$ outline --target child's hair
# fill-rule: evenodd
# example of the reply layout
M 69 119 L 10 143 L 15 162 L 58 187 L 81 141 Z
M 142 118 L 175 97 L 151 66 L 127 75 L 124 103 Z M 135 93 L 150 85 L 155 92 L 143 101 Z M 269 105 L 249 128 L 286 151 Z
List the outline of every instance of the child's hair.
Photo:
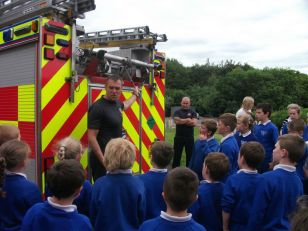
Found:
M 250 115 L 244 114 L 240 116 L 236 119 L 239 120 L 243 123 L 243 124 L 249 128 L 249 130 L 251 130 L 253 126 L 254 122 L 252 117 Z
M 3 197 L 5 197 L 5 191 L 3 190 L 5 177 L 5 169 L 6 165 L 5 160 L 4 158 L 0 156 L 0 198 Z
M 268 118 L 270 118 L 272 111 L 272 106 L 270 104 L 266 103 L 259 103 L 258 105 L 257 103 L 256 109 L 261 109 L 265 114 L 268 113 Z
M 185 167 L 178 167 L 171 170 L 167 175 L 164 182 L 163 187 L 165 201 L 169 205 L 171 209 L 178 212 L 186 210 L 196 199 L 198 189 L 199 181 L 197 176 L 194 172 L 189 169 Z
M 83 151 L 82 144 L 77 140 L 71 137 L 65 137 L 65 138 L 57 142 L 56 146 L 56 150 L 57 156 L 59 160 L 70 159 L 76 159 L 78 155 L 81 155 Z
M 300 113 L 301 107 L 297 104 L 291 103 L 293 104 L 289 104 L 287 107 L 287 110 L 291 109 L 295 109 L 299 115 Z
M 213 119 L 205 119 L 205 120 L 201 122 L 201 125 L 206 127 L 209 132 L 211 132 L 211 136 L 213 136 L 215 133 L 217 129 L 217 121 Z
M 80 188 L 83 184 L 85 180 L 85 172 L 82 166 L 78 161 L 72 159 L 68 160 L 59 161 L 52 166 L 47 172 L 47 184 L 50 191 L 52 195 L 53 195 L 58 199 L 65 199 L 70 197 L 74 195 L 75 191 Z
M 9 125 L 0 125 L 0 146 L 7 141 L 14 139 L 18 139 L 20 135 L 20 132 L 18 127 L 17 126 Z
M 308 195 L 302 195 L 304 196 L 300 196 L 297 200 L 297 205 L 295 210 L 291 216 L 291 223 L 292 231 L 306 231 L 308 226 Z
M 236 128 L 237 120 L 235 115 L 231 113 L 225 113 L 220 116 L 219 116 L 218 120 L 222 122 L 225 126 L 229 126 L 230 127 L 230 131 L 232 131 Z
M 254 104 L 254 100 L 251 96 L 248 96 L 244 97 L 244 98 L 242 102 L 242 107 L 247 110 L 252 109 L 252 108 Z
M 302 134 L 305 128 L 305 123 L 303 119 L 295 119 L 291 121 L 288 124 L 288 132 L 295 132 L 300 134 L 301 132 Z
M 133 144 L 127 140 L 121 138 L 117 138 L 109 141 L 106 147 L 104 155 L 104 160 L 103 162 L 107 171 L 111 172 L 115 170 L 119 170 L 119 169 L 123 170 L 132 168 L 133 164 L 135 160 L 135 148 Z
M 156 141 L 152 146 L 150 150 L 150 153 L 152 161 L 160 168 L 166 168 L 170 163 L 172 159 L 174 154 L 174 150 L 172 146 L 169 144 L 163 141 Z
M 226 176 L 229 171 L 229 160 L 227 156 L 223 153 L 219 152 L 212 152 L 208 154 L 204 161 L 204 165 L 207 166 L 207 167 L 209 171 L 209 177 L 214 181 L 220 181 Z
M 16 140 L 11 140 L 4 143 L 4 144 L 0 146 L 0 156 L 4 158 L 5 159 L 6 169 L 10 171 L 21 165 L 26 160 L 28 156 L 31 151 L 29 145 L 26 143 L 22 141 Z
M 303 156 L 305 147 L 305 143 L 303 139 L 299 136 L 297 135 L 285 134 L 287 135 L 283 135 L 278 138 L 278 141 L 281 149 L 286 149 L 288 152 L 288 157 L 291 162 L 298 162 L 301 157 Z
M 243 144 L 240 149 L 240 156 L 243 156 L 246 163 L 250 168 L 257 169 L 263 160 L 265 156 L 265 151 L 263 147 L 260 143 L 253 141 L 251 141 Z

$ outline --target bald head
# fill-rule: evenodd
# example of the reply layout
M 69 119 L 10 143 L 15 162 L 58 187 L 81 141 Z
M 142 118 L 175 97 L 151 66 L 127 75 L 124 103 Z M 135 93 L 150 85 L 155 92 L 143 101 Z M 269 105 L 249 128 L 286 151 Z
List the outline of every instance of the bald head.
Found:
M 183 97 L 181 103 L 182 110 L 183 109 L 189 109 L 190 107 L 191 101 L 190 103 L 190 98 L 188 97 Z

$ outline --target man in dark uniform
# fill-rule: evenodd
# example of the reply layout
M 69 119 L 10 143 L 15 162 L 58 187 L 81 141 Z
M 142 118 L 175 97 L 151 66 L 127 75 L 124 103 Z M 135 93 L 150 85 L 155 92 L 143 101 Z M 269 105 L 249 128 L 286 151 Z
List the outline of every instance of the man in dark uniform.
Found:
M 173 163 L 172 167 L 174 168 L 180 165 L 181 155 L 182 155 L 183 147 L 185 147 L 186 157 L 186 166 L 188 166 L 191 158 L 194 142 L 194 128 L 197 124 L 197 113 L 190 108 L 190 97 L 183 97 L 181 103 L 181 109 L 175 111 L 173 118 L 176 125 L 176 133 L 174 139 L 174 156 Z
M 90 163 L 92 174 L 94 180 L 106 174 L 106 169 L 104 168 L 103 161 L 104 151 L 107 144 L 111 139 L 121 137 L 122 135 L 122 110 L 128 109 L 136 99 L 139 94 L 139 90 L 138 87 L 135 87 L 133 94 L 130 98 L 123 102 L 118 101 L 121 95 L 123 84 L 122 78 L 114 77 L 109 77 L 106 83 L 106 95 L 103 95 L 100 99 L 93 103 L 89 109 L 88 116 L 88 135 L 89 145 L 91 149 L 90 154 Z

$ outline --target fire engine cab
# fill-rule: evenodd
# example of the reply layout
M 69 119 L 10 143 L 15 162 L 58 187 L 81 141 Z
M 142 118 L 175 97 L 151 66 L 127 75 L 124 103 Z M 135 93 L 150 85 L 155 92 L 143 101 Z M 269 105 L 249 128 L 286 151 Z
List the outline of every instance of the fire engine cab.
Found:
M 86 33 L 83 27 L 76 24 L 76 18 L 84 18 L 85 13 L 95 9 L 94 0 L 0 0 L 0 124 L 11 124 L 19 127 L 22 139 L 30 145 L 32 151 L 26 173 L 29 179 L 35 182 L 44 189 L 45 181 L 45 171 L 54 161 L 53 145 L 59 140 L 67 136 L 71 136 L 79 140 L 87 147 L 87 113 L 89 106 L 104 94 L 106 78 L 111 75 L 120 75 L 124 80 L 123 92 L 120 99 L 124 100 L 130 97 L 136 84 L 141 90 L 141 95 L 128 110 L 123 112 L 123 135 L 137 146 L 136 161 L 133 167 L 134 172 L 145 172 L 150 168 L 149 153 L 150 145 L 157 140 L 164 140 L 164 128 L 165 58 L 164 53 L 157 52 L 155 48 L 156 43 L 168 41 L 166 36 L 152 33 L 147 26 L 101 31 Z M 84 167 L 88 167 L 88 155 L 86 150 L 81 161 Z M 116 47 L 119 49 L 107 52 L 104 48 Z

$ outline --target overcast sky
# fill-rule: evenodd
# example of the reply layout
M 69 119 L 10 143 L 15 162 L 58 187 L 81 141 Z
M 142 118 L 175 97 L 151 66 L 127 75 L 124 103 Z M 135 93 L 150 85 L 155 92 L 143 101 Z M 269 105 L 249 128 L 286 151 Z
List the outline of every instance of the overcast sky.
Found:
M 87 32 L 148 25 L 152 33 L 166 34 L 168 38 L 167 43 L 158 43 L 157 48 L 162 51 L 166 52 L 167 57 L 176 59 L 186 66 L 197 64 L 205 64 L 208 58 L 211 63 L 219 63 L 223 60 L 231 59 L 237 62 L 246 63 L 258 68 L 269 67 L 281 67 L 293 69 L 308 74 L 308 0 L 157 0 L 153 1 L 143 0 L 113 0 L 109 1 L 101 0 L 96 0 L 96 10 L 86 14 L 86 19 L 77 21 L 80 25 L 84 25 Z

